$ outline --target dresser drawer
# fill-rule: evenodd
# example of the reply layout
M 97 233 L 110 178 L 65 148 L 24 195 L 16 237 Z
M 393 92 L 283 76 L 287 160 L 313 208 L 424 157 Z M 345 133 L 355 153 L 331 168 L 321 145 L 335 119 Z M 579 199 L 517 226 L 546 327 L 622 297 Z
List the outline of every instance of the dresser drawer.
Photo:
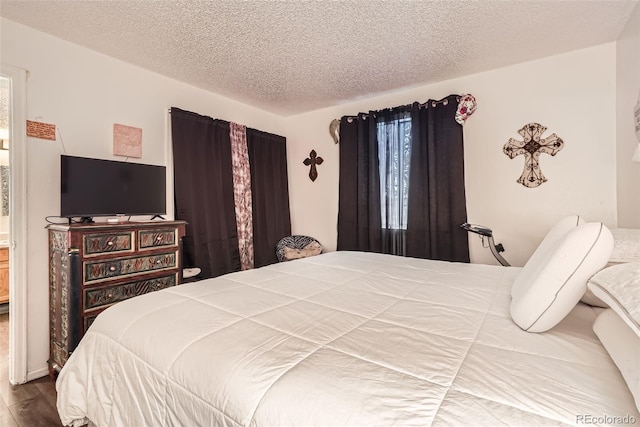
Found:
M 138 244 L 140 250 L 145 250 L 166 247 L 172 247 L 177 245 L 177 230 L 174 228 L 170 229 L 140 230 L 138 234 Z
M 83 249 L 85 257 L 93 256 L 110 253 L 129 252 L 133 252 L 133 232 L 121 232 L 119 233 L 111 233 L 87 234 L 83 236 Z
M 0 262 L 5 262 L 9 260 L 9 248 L 7 247 L 3 247 L 1 248 L 0 249 Z
M 177 252 L 169 252 L 169 253 L 132 257 L 108 259 L 109 260 L 89 261 L 84 263 L 84 280 L 86 284 L 103 281 L 109 279 L 119 277 L 125 277 L 142 273 L 174 268 L 178 267 L 178 259 Z
M 84 319 L 84 331 L 86 334 L 86 332 L 95 320 L 98 317 L 96 316 L 100 313 L 96 313 L 86 316 Z
M 169 275 L 145 280 L 110 286 L 95 288 L 85 288 L 84 293 L 84 311 L 91 310 L 103 306 L 111 304 L 154 291 L 177 285 L 177 274 Z

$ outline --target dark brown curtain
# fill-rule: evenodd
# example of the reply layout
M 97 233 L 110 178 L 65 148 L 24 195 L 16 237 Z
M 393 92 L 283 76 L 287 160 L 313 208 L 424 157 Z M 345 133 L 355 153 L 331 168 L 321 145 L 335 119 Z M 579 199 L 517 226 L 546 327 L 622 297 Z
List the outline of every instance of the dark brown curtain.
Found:
M 252 195 L 254 260 L 255 268 L 277 262 L 276 251 L 276 245 L 280 239 L 291 234 L 290 212 L 288 188 L 286 146 L 286 141 L 284 137 L 248 128 L 246 133 L 251 171 L 251 191 Z
M 454 120 L 458 103 L 456 94 L 439 101 L 430 101 L 423 105 L 415 103 L 412 108 L 412 145 L 408 213 L 407 240 L 407 256 L 452 261 L 469 262 L 468 233 L 459 227 L 467 221 L 464 172 L 463 127 Z
M 378 156 L 378 149 L 376 141 L 376 121 L 364 113 L 356 117 L 343 117 L 340 124 L 339 165 L 339 201 L 337 250 L 354 250 L 376 252 L 382 252 L 381 217 L 379 169 Z
M 467 234 L 459 226 L 466 221 L 466 204 L 464 182 L 464 159 L 462 126 L 456 122 L 457 96 L 452 95 L 442 100 L 412 105 L 350 117 L 342 117 L 340 125 L 340 178 L 339 183 L 338 250 L 357 250 L 400 254 L 414 257 L 469 262 Z M 405 229 L 401 226 L 389 226 L 389 204 L 385 209 L 385 218 L 381 220 L 382 210 L 381 203 L 389 203 L 388 194 L 381 194 L 380 156 L 385 157 L 379 142 L 384 138 L 384 144 L 402 135 L 402 130 L 387 126 L 386 122 L 395 120 L 405 114 L 411 114 L 410 163 L 408 182 L 407 224 Z M 389 150 L 387 157 L 393 153 L 399 150 Z M 387 187 L 401 188 L 399 184 Z M 389 133 L 398 131 L 397 136 Z
M 186 236 L 183 241 L 184 248 L 183 257 L 185 267 L 199 267 L 202 271 L 199 278 L 214 277 L 240 269 L 240 264 L 234 202 L 230 136 L 229 123 L 175 108 L 171 108 L 171 115 L 176 219 L 187 220 Z

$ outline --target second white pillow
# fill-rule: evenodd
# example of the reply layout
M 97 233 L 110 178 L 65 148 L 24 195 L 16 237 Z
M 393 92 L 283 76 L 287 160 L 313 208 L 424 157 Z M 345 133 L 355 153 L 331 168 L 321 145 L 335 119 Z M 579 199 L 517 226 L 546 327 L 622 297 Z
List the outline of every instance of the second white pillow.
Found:
M 579 215 L 573 215 L 562 218 L 552 227 L 529 259 L 524 268 L 533 269 L 538 268 L 538 266 L 544 259 L 550 249 L 570 231 L 585 223 L 585 222 Z M 523 286 L 523 281 L 518 277 L 514 283 L 511 290 L 511 295 L 514 296 L 522 292 Z
M 562 238 L 540 251 L 536 251 L 535 263 L 528 262 L 519 274 L 514 286 L 518 284 L 517 292 L 512 292 L 510 311 L 513 321 L 522 329 L 529 332 L 544 332 L 557 324 L 573 309 L 585 292 L 588 279 L 606 264 L 613 249 L 613 236 L 607 227 L 600 223 L 586 223 L 568 232 Z

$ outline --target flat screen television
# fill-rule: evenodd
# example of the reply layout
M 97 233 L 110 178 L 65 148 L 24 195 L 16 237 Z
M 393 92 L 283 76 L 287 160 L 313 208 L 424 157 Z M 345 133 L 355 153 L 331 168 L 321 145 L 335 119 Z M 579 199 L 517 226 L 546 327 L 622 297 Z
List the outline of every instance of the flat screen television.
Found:
M 76 217 L 90 218 L 97 216 L 138 215 L 161 215 L 166 214 L 166 167 L 160 166 L 61 155 L 61 217 L 71 218 Z

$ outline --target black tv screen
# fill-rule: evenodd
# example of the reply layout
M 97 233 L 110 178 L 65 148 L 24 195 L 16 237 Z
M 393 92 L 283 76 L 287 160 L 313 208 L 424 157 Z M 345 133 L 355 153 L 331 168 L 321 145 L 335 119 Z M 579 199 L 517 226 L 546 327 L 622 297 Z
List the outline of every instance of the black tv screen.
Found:
M 166 213 L 166 167 L 159 166 L 88 158 L 61 155 L 61 217 L 83 217 L 129 215 L 161 215 Z

